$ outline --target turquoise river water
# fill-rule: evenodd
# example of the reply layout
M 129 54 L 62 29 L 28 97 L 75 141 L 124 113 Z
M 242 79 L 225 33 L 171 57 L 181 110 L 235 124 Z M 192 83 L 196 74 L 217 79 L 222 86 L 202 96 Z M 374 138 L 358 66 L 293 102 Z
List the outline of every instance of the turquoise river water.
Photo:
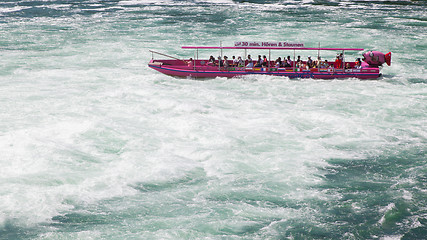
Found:
M 427 233 L 427 5 L 426 1 L 327 1 L 133 0 L 3 0 L 0 6 L 0 239 L 426 239 Z M 377 80 L 362 81 L 357 79 L 333 80 L 294 79 L 268 76 L 250 76 L 230 79 L 220 78 L 200 80 L 172 78 L 148 68 L 152 50 L 183 58 L 193 57 L 194 51 L 181 49 L 183 45 L 232 46 L 235 41 L 277 41 L 302 42 L 308 47 L 343 47 L 392 52 L 392 65 L 382 68 L 383 76 Z M 199 57 L 218 56 L 218 51 L 199 51 Z M 294 54 L 286 51 L 272 51 L 273 58 Z M 337 52 L 320 52 L 323 58 L 333 60 Z M 347 59 L 354 61 L 362 52 L 348 52 Z M 319 53 L 296 51 L 304 59 Z M 268 54 L 260 49 L 247 52 L 253 56 Z M 226 55 L 244 56 L 242 51 L 228 51 Z

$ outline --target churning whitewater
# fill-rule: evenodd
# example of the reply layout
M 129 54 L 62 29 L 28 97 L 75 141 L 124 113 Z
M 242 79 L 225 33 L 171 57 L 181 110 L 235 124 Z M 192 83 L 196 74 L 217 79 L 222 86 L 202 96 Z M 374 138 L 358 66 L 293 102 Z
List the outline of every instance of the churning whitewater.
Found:
M 427 52 L 427 18 L 425 1 L 314 1 L 104 0 L 56 0 L 40 1 L 18 0 L 0 2 L 0 239 L 423 239 L 427 234 L 427 87 L 426 60 Z M 377 80 L 342 79 L 338 80 L 321 80 L 252 75 L 236 78 L 216 78 L 200 80 L 168 77 L 146 66 L 152 57 L 149 50 L 163 52 L 181 59 L 194 58 L 194 51 L 180 48 L 193 45 L 205 46 L 230 45 L 239 41 L 304 43 L 304 46 L 347 47 L 393 53 L 392 65 L 382 69 L 383 76 Z M 199 51 L 200 59 L 220 56 L 218 50 Z M 272 51 L 272 58 L 288 56 L 294 52 Z M 321 52 L 323 59 L 334 59 L 338 52 Z M 296 51 L 304 60 L 319 53 Z M 345 57 L 351 61 L 361 57 L 362 52 L 354 52 Z M 244 56 L 244 51 L 227 51 L 228 56 Z M 247 53 L 255 56 L 268 54 L 262 50 L 252 50 Z

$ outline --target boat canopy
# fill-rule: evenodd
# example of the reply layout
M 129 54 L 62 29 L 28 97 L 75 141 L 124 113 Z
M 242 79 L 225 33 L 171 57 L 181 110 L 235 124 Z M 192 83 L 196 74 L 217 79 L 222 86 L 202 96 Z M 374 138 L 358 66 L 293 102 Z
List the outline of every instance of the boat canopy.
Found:
M 234 47 L 223 47 L 221 41 L 219 46 L 183 46 L 182 49 L 256 49 L 279 50 L 319 50 L 342 51 L 362 51 L 365 49 L 359 48 L 320 48 L 320 42 L 318 48 L 313 48 L 305 47 L 303 43 L 292 43 L 284 41 L 278 42 L 269 42 L 261 41 L 263 42 L 251 41 L 240 41 L 234 43 Z
M 183 49 L 256 49 L 277 50 L 320 50 L 341 51 L 362 51 L 365 49 L 361 48 L 317 48 L 297 47 L 250 47 L 244 46 L 232 47 L 228 47 L 208 46 L 182 46 Z

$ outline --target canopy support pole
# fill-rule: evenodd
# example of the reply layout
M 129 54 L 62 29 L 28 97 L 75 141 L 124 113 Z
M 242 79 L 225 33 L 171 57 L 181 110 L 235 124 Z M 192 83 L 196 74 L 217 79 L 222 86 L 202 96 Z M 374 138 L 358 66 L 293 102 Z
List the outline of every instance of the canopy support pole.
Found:
M 218 70 L 221 71 L 221 67 L 222 55 L 222 41 L 220 41 L 220 59 L 218 61 Z
M 223 54 L 222 45 L 222 41 L 220 41 L 220 52 L 221 60 L 223 58 Z
M 243 58 L 245 59 L 244 64 L 245 68 L 246 66 L 247 53 L 247 49 L 245 47 L 244 51 L 244 55 Z
M 342 50 L 343 58 L 342 60 L 343 64 L 342 69 L 343 67 L 343 73 L 345 70 L 344 71 L 345 68 L 345 56 L 344 58 L 345 54 L 344 56 L 344 50 Z
M 196 68 L 195 64 L 196 62 L 196 55 L 198 59 L 198 49 L 196 49 L 195 54 L 195 55 L 192 62 L 194 72 Z M 196 54 L 197 51 L 197 56 Z
M 318 72 L 320 72 L 320 59 L 319 61 L 320 55 L 320 41 L 318 44 L 318 49 L 319 47 L 318 51 L 317 66 Z
M 293 63 L 293 72 L 295 72 L 295 48 L 294 50 Z

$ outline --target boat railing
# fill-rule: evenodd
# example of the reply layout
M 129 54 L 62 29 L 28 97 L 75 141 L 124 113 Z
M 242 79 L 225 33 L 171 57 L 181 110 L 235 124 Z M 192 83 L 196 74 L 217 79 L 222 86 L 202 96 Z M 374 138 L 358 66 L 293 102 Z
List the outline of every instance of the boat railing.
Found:
M 188 64 L 187 61 L 186 61 L 182 59 L 180 59 L 176 57 L 172 56 L 162 53 L 155 51 L 150 50 L 148 51 L 152 53 L 152 60 L 154 60 L 154 54 L 160 55 L 163 56 L 176 60 L 180 61 L 186 64 Z

